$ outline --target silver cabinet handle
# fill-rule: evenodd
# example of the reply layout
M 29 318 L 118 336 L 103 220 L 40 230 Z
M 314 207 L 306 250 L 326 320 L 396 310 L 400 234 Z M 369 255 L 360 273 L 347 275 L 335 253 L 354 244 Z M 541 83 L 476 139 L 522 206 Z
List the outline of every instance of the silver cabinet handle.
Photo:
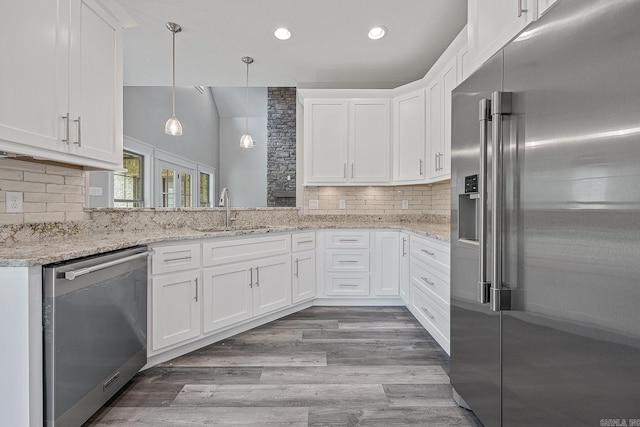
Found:
M 428 284 L 432 286 L 435 286 L 435 283 L 431 281 L 430 281 L 426 278 L 421 276 L 421 279 Z
M 163 261 L 166 262 L 172 262 L 176 261 L 189 260 L 193 258 L 190 256 L 184 256 L 186 257 L 168 258 Z
M 259 286 L 259 268 L 257 265 L 256 270 L 256 283 L 255 281 L 256 286 Z
M 431 252 L 425 249 L 421 249 L 421 251 L 431 256 L 433 256 L 436 254 L 433 252 Z
M 340 263 L 356 263 L 359 261 L 355 260 L 339 260 Z
M 249 286 L 251 289 L 253 286 L 253 268 L 251 268 L 253 267 L 249 268 L 250 277 Z
M 62 119 L 65 120 L 66 126 L 65 125 L 66 131 L 66 138 L 61 140 L 63 141 L 61 142 L 69 144 L 70 124 L 70 117 L 68 112 L 66 115 L 62 116 Z
M 198 299 L 198 279 L 196 276 L 195 281 L 195 300 L 197 303 Z
M 314 241 L 312 240 L 305 240 L 303 241 L 298 241 L 298 244 L 308 243 L 312 243 Z
M 528 11 L 528 9 L 523 8 L 522 1 L 524 0 L 517 0 L 518 2 L 518 17 L 521 17 L 523 13 L 529 12 Z
M 438 154 L 435 154 L 434 157 L 434 165 L 435 171 L 438 171 Z
M 356 242 L 359 240 L 355 239 L 339 239 L 339 242 Z
M 76 144 L 80 147 L 82 146 L 81 143 L 81 118 L 82 117 L 78 116 L 78 119 L 74 120 L 75 123 L 77 123 L 77 141 L 73 143 Z
M 351 166 L 351 178 L 354 178 L 354 163 L 352 163 Z
M 493 92 L 491 101 L 493 134 L 492 147 L 492 271 L 490 302 L 492 311 L 510 310 L 511 300 L 509 289 L 502 287 L 502 259 L 503 193 L 503 116 L 511 114 L 512 94 L 508 92 Z
M 360 285 L 354 284 L 339 284 L 340 287 L 357 287 Z
M 421 306 L 421 311 L 423 311 L 425 315 L 431 319 L 435 319 L 435 315 L 434 317 L 426 308 L 422 307 Z
M 422 175 L 423 173 L 423 160 L 421 159 L 419 159 L 419 175 Z
M 299 267 L 298 262 L 299 264 L 299 260 L 297 257 L 295 260 L 295 277 L 298 278 L 299 276 Z
M 406 238 L 403 237 L 402 240 L 402 257 L 405 257 L 407 255 L 405 247 L 406 242 Z
M 486 264 L 487 256 L 487 246 L 486 242 L 488 210 L 487 203 L 487 144 L 489 125 L 491 118 L 491 101 L 488 99 L 482 99 L 479 103 L 480 143 L 480 159 L 478 185 L 480 206 L 478 218 L 479 263 L 478 294 L 478 303 L 485 304 L 489 303 L 490 293 L 490 284 L 487 280 L 487 268 Z
M 146 258 L 149 253 L 147 252 L 141 252 L 143 253 L 135 254 L 130 256 L 89 267 L 77 270 L 69 271 L 64 273 L 64 278 L 67 280 L 73 280 L 77 277 L 110 267 L 141 258 Z

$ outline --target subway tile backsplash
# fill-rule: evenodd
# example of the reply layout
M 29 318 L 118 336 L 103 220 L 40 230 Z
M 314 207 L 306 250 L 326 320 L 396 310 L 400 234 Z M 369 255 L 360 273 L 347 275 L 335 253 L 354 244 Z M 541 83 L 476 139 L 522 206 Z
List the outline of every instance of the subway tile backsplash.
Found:
M 0 225 L 47 222 L 59 222 L 83 220 L 89 219 L 89 214 L 83 211 L 85 204 L 85 172 L 78 168 L 6 158 L 0 158 Z M 23 193 L 23 213 L 6 213 L 6 191 L 15 191 Z
M 303 214 L 308 215 L 376 215 L 429 214 L 450 216 L 450 181 L 444 181 L 439 183 L 431 184 L 401 186 L 339 187 L 305 187 L 304 193 Z M 309 200 L 318 200 L 318 209 L 309 209 Z M 340 200 L 344 200 L 345 204 L 344 210 L 340 208 Z M 407 202 L 407 209 L 403 209 L 403 201 Z

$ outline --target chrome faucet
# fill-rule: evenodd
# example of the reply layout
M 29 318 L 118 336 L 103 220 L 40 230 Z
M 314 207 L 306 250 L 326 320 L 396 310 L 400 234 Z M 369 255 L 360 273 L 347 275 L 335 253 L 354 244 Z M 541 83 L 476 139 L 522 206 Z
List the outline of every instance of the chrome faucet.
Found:
M 226 215 L 225 226 L 227 229 L 230 225 L 230 193 L 229 191 L 226 187 L 222 189 L 220 196 L 219 205 L 222 207 L 226 207 Z

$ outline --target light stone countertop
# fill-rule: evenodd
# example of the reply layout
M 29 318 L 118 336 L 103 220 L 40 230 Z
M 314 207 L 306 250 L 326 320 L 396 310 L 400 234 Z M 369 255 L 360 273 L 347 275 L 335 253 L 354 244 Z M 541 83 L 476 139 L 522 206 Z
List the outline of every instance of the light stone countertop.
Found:
M 116 232 L 101 234 L 89 234 L 51 238 L 44 240 L 29 242 L 22 242 L 7 246 L 0 246 L 0 267 L 26 267 L 44 265 L 136 246 L 161 242 L 180 241 L 198 239 L 219 238 L 305 230 L 330 229 L 352 229 L 356 228 L 377 229 L 392 229 L 405 231 L 447 242 L 450 240 L 449 234 L 450 230 L 449 224 L 421 222 L 391 223 L 364 223 L 352 224 L 320 222 L 316 224 L 301 224 L 290 226 L 263 226 L 255 228 L 245 227 L 240 227 L 227 231 L 217 229 L 209 231 L 185 229 L 150 230 L 141 232 Z

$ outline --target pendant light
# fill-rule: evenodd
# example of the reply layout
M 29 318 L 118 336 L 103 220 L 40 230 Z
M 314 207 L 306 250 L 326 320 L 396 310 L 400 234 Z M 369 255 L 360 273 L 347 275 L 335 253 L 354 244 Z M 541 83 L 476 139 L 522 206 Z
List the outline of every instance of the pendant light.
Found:
M 241 59 L 247 65 L 246 78 L 246 125 L 245 132 L 242 136 L 240 140 L 240 147 L 245 148 L 252 148 L 255 146 L 255 142 L 251 136 L 248 131 L 248 125 L 249 103 L 249 65 L 254 62 L 252 57 L 245 56 Z
M 172 32 L 173 42 L 173 58 L 172 62 L 173 66 L 173 73 L 172 96 L 173 103 L 172 104 L 172 115 L 167 121 L 165 125 L 165 133 L 169 135 L 176 136 L 182 136 L 182 126 L 180 122 L 175 115 L 175 35 L 183 30 L 182 29 L 181 26 L 177 24 L 172 22 L 167 22 L 166 27 Z

